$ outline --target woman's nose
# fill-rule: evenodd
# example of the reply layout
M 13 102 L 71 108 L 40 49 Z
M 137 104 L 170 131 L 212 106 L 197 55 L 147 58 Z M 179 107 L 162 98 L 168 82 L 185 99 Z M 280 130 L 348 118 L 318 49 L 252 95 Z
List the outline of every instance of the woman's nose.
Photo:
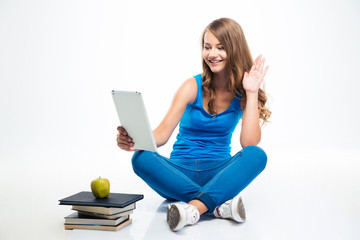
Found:
M 211 50 L 209 54 L 209 57 L 216 57 L 217 56 L 217 52 L 216 48 L 215 48 L 211 49 Z

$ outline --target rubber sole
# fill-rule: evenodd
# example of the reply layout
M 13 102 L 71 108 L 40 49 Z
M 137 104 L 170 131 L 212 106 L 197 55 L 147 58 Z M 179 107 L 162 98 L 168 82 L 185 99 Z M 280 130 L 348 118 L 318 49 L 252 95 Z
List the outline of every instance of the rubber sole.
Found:
M 246 221 L 246 217 L 245 208 L 242 201 L 242 200 L 241 196 L 238 201 L 238 204 L 237 209 L 240 216 L 242 220 L 242 222 L 245 222 Z
M 180 214 L 179 210 L 176 205 L 171 205 L 171 207 L 169 208 L 167 208 L 167 221 L 169 226 L 171 230 L 176 231 L 176 227 L 179 225 L 180 219 Z

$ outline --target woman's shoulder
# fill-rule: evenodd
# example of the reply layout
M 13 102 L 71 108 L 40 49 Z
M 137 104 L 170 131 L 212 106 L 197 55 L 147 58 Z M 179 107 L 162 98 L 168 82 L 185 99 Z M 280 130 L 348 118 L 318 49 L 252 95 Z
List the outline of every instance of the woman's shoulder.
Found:
M 199 86 L 201 89 L 202 83 L 202 74 L 197 74 L 199 75 L 196 75 L 192 77 L 191 77 L 184 81 L 183 86 L 188 88 L 192 88 L 191 89 L 196 91 L 197 93 Z
M 195 77 L 190 77 L 184 81 L 180 87 L 178 92 L 187 100 L 187 103 L 193 103 L 196 99 L 198 87 L 197 84 Z
M 191 77 L 187 79 L 183 82 L 182 87 L 189 89 L 187 90 L 192 90 L 197 89 L 197 81 L 195 77 L 196 76 L 192 77 Z

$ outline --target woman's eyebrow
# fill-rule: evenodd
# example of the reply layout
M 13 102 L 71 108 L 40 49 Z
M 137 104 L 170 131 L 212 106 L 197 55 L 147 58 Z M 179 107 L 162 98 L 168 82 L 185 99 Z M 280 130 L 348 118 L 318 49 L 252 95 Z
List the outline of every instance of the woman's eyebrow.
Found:
M 212 45 L 210 43 L 204 42 L 204 44 Z M 214 44 L 217 45 L 223 45 L 220 43 L 216 43 L 218 44 Z

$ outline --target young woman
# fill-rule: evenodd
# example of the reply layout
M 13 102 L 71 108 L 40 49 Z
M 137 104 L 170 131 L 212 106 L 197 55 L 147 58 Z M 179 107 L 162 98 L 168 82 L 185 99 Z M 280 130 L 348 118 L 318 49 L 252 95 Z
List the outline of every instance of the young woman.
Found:
M 164 145 L 168 140 L 176 127 L 180 122 L 179 131 L 170 159 L 153 152 L 145 151 L 136 151 L 132 157 L 133 171 L 161 196 L 170 200 L 181 201 L 185 204 L 175 203 L 167 206 L 167 221 L 171 230 L 177 231 L 188 225 L 194 225 L 203 213 L 212 213 L 219 218 L 230 218 L 237 222 L 244 222 L 246 218 L 244 207 L 239 193 L 265 168 L 267 160 L 265 152 L 257 146 L 261 138 L 261 129 L 260 122 L 266 122 L 271 113 L 265 105 L 267 98 L 265 93 L 260 87 L 269 66 L 264 68 L 265 59 L 261 55 L 253 62 L 244 34 L 239 24 L 232 19 L 222 18 L 210 23 L 203 32 L 202 39 L 202 57 L 203 73 L 186 80 L 181 86 L 175 95 L 169 110 L 160 124 L 153 132 L 157 147 Z M 230 145 L 233 131 L 242 117 L 242 123 L 241 134 L 239 139 L 243 149 L 232 157 L 230 153 Z M 132 139 L 123 127 L 118 127 L 117 144 L 123 150 L 134 151 Z

